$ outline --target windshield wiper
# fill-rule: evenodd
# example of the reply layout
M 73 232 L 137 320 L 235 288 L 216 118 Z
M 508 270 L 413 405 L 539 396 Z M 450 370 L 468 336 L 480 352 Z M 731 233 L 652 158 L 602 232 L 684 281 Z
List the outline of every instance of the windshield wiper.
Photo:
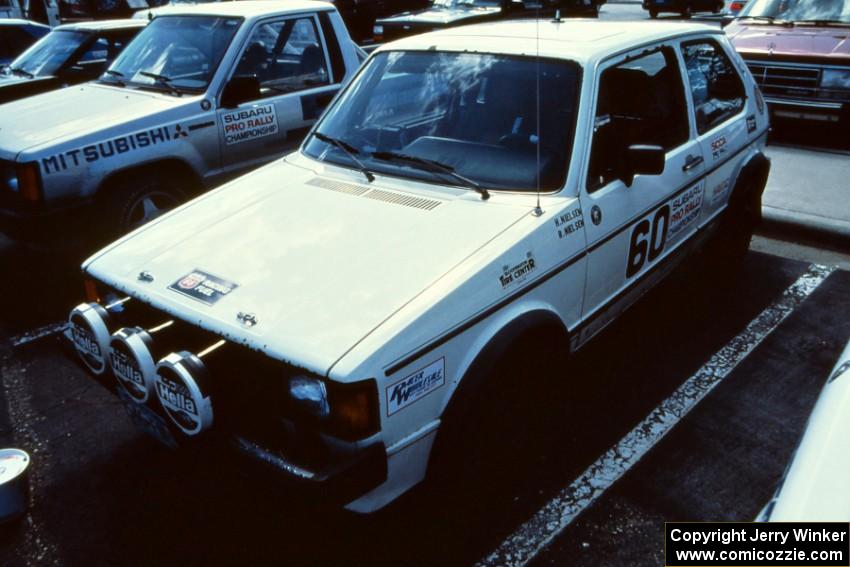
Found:
M 34 74 L 20 67 L 10 67 L 9 69 L 12 73 L 22 75 L 26 77 L 31 79 L 36 78 Z
M 118 71 L 113 70 L 109 69 L 105 69 L 104 74 L 105 74 L 115 78 L 111 83 L 117 85 L 121 87 L 126 87 L 126 82 L 122 79 L 124 76 L 124 74 Z
M 420 169 L 426 171 L 448 175 L 466 187 L 472 189 L 481 194 L 483 200 L 489 199 L 490 195 L 488 191 L 476 182 L 456 172 L 453 167 L 440 162 L 407 154 L 385 151 L 381 151 L 370 154 L 375 159 L 392 162 L 401 162 Z
M 805 19 L 803 20 L 795 20 L 795 23 L 802 24 L 808 24 L 822 26 L 829 26 L 833 25 L 842 26 L 850 26 L 850 22 L 840 20 L 828 19 Z
M 361 152 L 359 150 L 348 143 L 344 141 L 319 132 L 314 132 L 313 136 L 322 141 L 336 147 L 344 152 L 358 168 L 360 172 L 364 175 L 370 184 L 374 179 L 374 175 L 368 169 L 362 161 L 355 156 Z
M 766 22 L 771 25 L 776 25 L 788 27 L 794 27 L 794 22 L 786 20 L 781 19 L 777 19 L 772 16 L 741 16 L 740 19 L 748 19 L 762 21 Z
M 162 85 L 166 87 L 171 93 L 177 96 L 182 96 L 183 93 L 176 87 L 171 83 L 173 79 L 164 75 L 142 70 L 142 71 L 137 72 L 141 75 L 154 79 L 157 83 Z

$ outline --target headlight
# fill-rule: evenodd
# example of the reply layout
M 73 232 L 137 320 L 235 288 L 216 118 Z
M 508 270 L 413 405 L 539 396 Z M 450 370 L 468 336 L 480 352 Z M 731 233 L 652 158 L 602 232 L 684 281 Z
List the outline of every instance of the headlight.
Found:
M 373 35 L 380 36 L 382 36 L 384 32 L 383 25 L 375 25 L 373 28 Z
M 821 88 L 848 90 L 850 90 L 850 69 L 843 70 L 839 69 L 825 69 L 822 73 L 820 84 Z
M 325 383 L 321 380 L 306 376 L 300 375 L 290 379 L 289 388 L 291 398 L 303 409 L 308 413 L 320 418 L 326 418 L 330 413 L 330 408 Z

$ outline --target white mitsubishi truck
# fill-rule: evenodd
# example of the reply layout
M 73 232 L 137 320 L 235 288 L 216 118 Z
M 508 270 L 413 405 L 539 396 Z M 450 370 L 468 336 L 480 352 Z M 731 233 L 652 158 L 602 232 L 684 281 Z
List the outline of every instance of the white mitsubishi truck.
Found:
M 721 31 L 700 25 L 529 21 L 471 26 L 412 37 L 378 48 L 314 127 L 298 151 L 204 195 L 101 250 L 83 264 L 88 300 L 71 311 L 69 336 L 86 368 L 117 392 L 139 426 L 172 447 L 198 443 L 230 447 L 286 477 L 319 487 L 353 511 L 374 512 L 424 479 L 429 470 L 451 471 L 452 455 L 466 465 L 481 446 L 472 442 L 481 403 L 499 398 L 504 381 L 538 380 L 513 361 L 570 354 L 582 346 L 682 260 L 700 248 L 730 263 L 747 251 L 770 166 L 762 151 L 769 126 L 765 106 L 750 74 Z
M 62 89 L 0 106 L 0 231 L 23 239 L 38 238 L 58 225 L 66 235 L 80 230 L 118 236 L 209 187 L 293 150 L 343 83 L 352 76 L 366 55 L 353 44 L 337 11 L 328 2 L 248 0 L 171 8 L 156 18 L 132 40 L 98 81 Z

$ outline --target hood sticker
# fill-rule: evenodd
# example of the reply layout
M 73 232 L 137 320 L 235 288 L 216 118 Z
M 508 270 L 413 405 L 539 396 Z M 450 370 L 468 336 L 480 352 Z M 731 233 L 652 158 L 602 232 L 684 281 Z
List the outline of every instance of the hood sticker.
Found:
M 386 398 L 387 416 L 390 416 L 412 404 L 431 392 L 437 389 L 445 384 L 445 357 L 440 359 L 396 382 L 387 387 L 385 391 Z
M 176 141 L 182 138 L 188 137 L 188 133 L 180 124 L 176 124 L 173 128 L 168 126 L 156 128 L 110 139 L 99 143 L 88 145 L 84 147 L 58 153 L 40 160 L 42 171 L 47 175 L 65 171 L 72 167 L 76 168 L 85 163 L 90 163 L 124 154 L 155 145 Z
M 267 104 L 246 109 L 237 110 L 223 115 L 222 121 L 225 144 L 230 145 L 276 134 L 278 133 L 278 126 L 275 104 Z
M 502 273 L 499 277 L 499 281 L 503 290 L 513 287 L 526 280 L 529 274 L 535 270 L 536 264 L 532 252 L 528 251 L 525 259 L 514 265 L 504 265 L 502 269 Z
M 237 284 L 222 279 L 201 270 L 196 269 L 169 286 L 170 289 L 209 305 L 215 304 L 218 300 L 227 295 L 237 288 Z

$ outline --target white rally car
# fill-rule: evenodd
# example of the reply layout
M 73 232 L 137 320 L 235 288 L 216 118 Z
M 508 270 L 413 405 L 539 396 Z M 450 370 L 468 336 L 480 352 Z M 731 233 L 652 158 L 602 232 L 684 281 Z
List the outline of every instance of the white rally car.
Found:
M 785 522 L 846 522 L 850 516 L 850 411 L 850 341 L 848 343 L 827 379 L 814 408 L 794 457 L 787 469 L 774 497 L 760 513 L 758 521 Z
M 528 357 L 527 338 L 548 357 L 578 349 L 710 235 L 730 260 L 747 250 L 770 165 L 762 152 L 769 126 L 764 104 L 749 72 L 721 32 L 706 26 L 532 21 L 472 26 L 409 38 L 377 49 L 296 152 L 193 201 L 95 254 L 84 265 L 89 301 L 72 310 L 70 335 L 85 366 L 112 384 L 140 425 L 170 445 L 222 439 L 287 476 L 320 485 L 354 511 L 373 512 L 424 479 L 430 464 L 465 449 L 477 402 L 516 357 Z

